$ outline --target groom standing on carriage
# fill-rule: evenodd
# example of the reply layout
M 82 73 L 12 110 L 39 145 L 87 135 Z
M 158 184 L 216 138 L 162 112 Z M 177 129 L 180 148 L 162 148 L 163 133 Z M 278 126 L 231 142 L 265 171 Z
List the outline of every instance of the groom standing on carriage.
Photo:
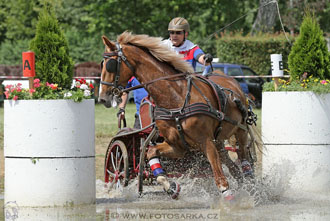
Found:
M 183 55 L 183 59 L 190 63 L 195 70 L 197 62 L 198 62 L 206 66 L 208 66 L 213 59 L 211 54 L 205 54 L 198 46 L 187 39 L 190 29 L 188 21 L 184 18 L 180 17 L 176 17 L 169 22 L 168 29 L 170 38 L 163 41 L 163 43 L 169 48 L 179 54 Z M 139 109 L 142 99 L 148 95 L 147 91 L 143 88 L 141 88 L 133 91 L 134 95 L 134 102 L 136 105 L 136 110 L 134 128 L 139 129 L 141 128 L 139 118 Z M 128 97 L 128 93 L 123 93 L 122 98 L 122 102 L 119 106 L 119 110 L 116 117 L 120 117 L 124 118 L 125 112 L 125 108 L 127 101 Z M 141 84 L 135 77 L 132 77 L 127 84 L 126 88 L 133 87 Z

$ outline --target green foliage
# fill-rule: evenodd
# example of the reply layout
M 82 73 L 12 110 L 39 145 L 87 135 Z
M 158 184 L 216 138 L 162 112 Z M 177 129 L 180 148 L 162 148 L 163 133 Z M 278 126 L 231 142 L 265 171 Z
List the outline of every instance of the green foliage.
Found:
M 136 34 L 147 34 L 153 36 L 160 36 L 168 39 L 167 26 L 172 18 L 179 16 L 185 17 L 190 22 L 191 30 L 188 38 L 201 47 L 204 51 L 216 56 L 216 35 L 218 31 L 241 31 L 244 36 L 249 32 L 256 16 L 260 0 L 243 1 L 239 0 L 192 0 L 188 1 L 180 0 L 163 1 L 159 0 L 121 0 L 105 0 L 101 1 L 89 0 L 80 1 L 72 0 L 0 0 L 0 42 L 16 48 L 19 40 L 26 39 L 30 40 L 34 37 L 38 14 L 45 4 L 51 4 L 68 40 L 70 54 L 75 62 L 100 61 L 102 50 L 101 36 L 106 35 L 113 40 L 126 29 Z M 302 8 L 307 4 L 312 5 L 318 8 L 316 15 L 323 30 L 329 32 L 330 28 L 329 22 L 330 1 L 322 0 L 293 0 L 294 7 L 290 9 L 288 0 L 277 0 L 279 5 L 285 27 L 297 29 L 301 21 Z M 0 63 L 11 64 L 20 63 L 22 50 L 14 53 L 18 61 L 11 55 L 6 55 L 1 51 L 0 57 L 13 57 L 6 60 L 0 58 Z M 273 31 L 280 31 L 282 27 L 278 24 Z M 241 17 L 237 22 L 232 22 Z
M 70 55 L 75 63 L 80 63 L 88 61 L 91 61 L 100 62 L 101 57 L 101 53 L 104 49 L 104 45 L 102 41 L 100 36 L 98 37 L 89 36 L 85 37 L 81 37 L 81 32 L 75 28 L 73 26 L 71 29 L 66 31 L 66 37 L 68 40 L 69 45 Z
M 24 40 L 19 40 L 15 41 L 7 40 L 3 42 L 0 46 L 0 64 L 13 65 L 18 64 L 22 64 L 22 52 L 27 51 L 28 51 L 29 47 L 29 43 L 30 39 L 22 39 Z
M 60 87 L 65 88 L 70 88 L 72 83 L 73 69 L 73 64 L 72 59 L 69 54 L 69 50 L 67 41 L 62 31 L 59 26 L 58 22 L 53 11 L 51 7 L 45 6 L 39 16 L 39 20 L 37 25 L 36 34 L 35 38 L 30 42 L 30 50 L 35 51 L 36 69 L 36 77 L 40 79 L 43 82 L 56 82 Z
M 29 39 L 33 38 L 36 20 L 38 14 L 37 9 L 39 4 L 37 0 L 31 0 L 27 1 L 23 0 L 6 0 L 2 8 L 0 12 L 0 19 L 4 21 L 0 23 L 2 23 L 0 26 L 0 30 L 2 29 L 6 30 L 5 34 L 6 38 L 12 41 L 20 39 Z M 7 11 L 1 17 L 1 11 L 4 10 Z
M 270 71 L 271 67 L 270 54 L 282 54 L 284 68 L 286 68 L 287 61 L 291 46 L 290 44 L 283 35 L 270 35 L 248 36 L 242 36 L 242 34 L 238 33 L 234 35 L 230 34 L 222 33 L 222 37 L 217 39 L 216 43 L 217 49 L 217 57 L 219 58 L 219 62 L 230 63 L 244 64 L 250 67 L 254 70 L 260 75 L 267 75 Z
M 327 48 L 326 41 L 323 36 L 323 33 L 321 29 L 314 16 L 307 12 L 305 16 L 302 24 L 300 28 L 300 34 L 297 39 L 293 46 L 289 56 L 289 64 L 290 74 L 293 79 L 300 77 L 306 72 L 310 75 L 313 75 L 322 79 L 330 79 L 330 55 Z

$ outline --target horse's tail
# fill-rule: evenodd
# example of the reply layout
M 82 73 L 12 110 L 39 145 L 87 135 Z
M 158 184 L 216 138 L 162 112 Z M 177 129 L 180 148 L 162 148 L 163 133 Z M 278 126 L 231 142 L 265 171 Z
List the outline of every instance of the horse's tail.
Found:
M 254 142 L 256 145 L 258 150 L 263 154 L 263 151 L 262 151 L 264 144 L 262 140 L 262 137 L 260 133 L 254 124 L 250 125 L 248 125 L 248 127 L 249 133 L 251 137 L 254 141 Z

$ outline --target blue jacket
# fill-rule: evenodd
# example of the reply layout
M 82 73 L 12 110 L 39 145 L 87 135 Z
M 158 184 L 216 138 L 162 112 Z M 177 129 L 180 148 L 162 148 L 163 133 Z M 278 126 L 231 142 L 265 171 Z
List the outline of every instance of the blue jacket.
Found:
M 136 89 L 133 91 L 134 97 L 134 102 L 136 105 L 136 110 L 137 110 L 136 114 L 139 115 L 139 111 L 141 102 L 142 99 L 148 96 L 148 92 L 143 88 L 138 88 L 140 89 Z M 141 84 L 140 83 L 135 77 L 132 77 L 128 82 L 128 83 L 126 87 L 127 88 L 133 87 Z

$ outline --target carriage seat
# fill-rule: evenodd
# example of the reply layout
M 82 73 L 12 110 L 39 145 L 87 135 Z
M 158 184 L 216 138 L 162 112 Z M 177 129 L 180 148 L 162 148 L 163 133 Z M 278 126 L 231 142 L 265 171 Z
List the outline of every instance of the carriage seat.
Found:
M 149 125 L 154 122 L 154 112 L 155 104 L 152 102 L 150 97 L 148 96 L 144 98 L 143 98 L 140 105 L 139 116 L 139 117 L 141 128 L 147 127 Z M 150 133 L 152 129 L 152 127 L 150 127 L 143 131 L 143 132 Z

